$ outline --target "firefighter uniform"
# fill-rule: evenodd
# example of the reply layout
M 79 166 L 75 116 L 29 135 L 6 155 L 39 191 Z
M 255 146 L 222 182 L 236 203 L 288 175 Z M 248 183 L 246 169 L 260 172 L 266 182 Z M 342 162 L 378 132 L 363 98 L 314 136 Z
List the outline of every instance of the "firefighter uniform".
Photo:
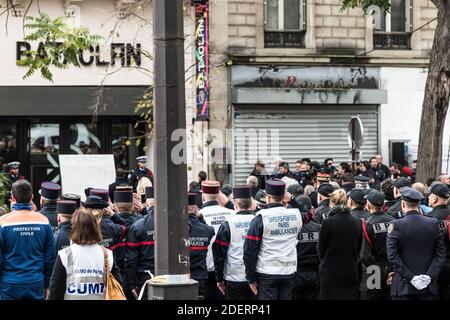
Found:
M 225 222 L 222 223 L 219 229 L 213 246 L 213 250 L 216 278 L 217 283 L 226 281 L 226 300 L 253 300 L 256 298 L 248 284 L 245 275 L 245 267 L 243 261 L 243 249 L 246 234 L 254 217 L 254 213 L 250 211 L 245 210 L 237 212 L 235 215 L 228 216 Z M 243 187 L 237 187 L 233 188 L 233 197 L 236 199 L 246 199 L 251 200 L 251 189 L 248 185 Z
M 363 266 L 362 271 L 362 279 L 360 288 L 361 292 L 361 300 L 389 300 L 390 296 L 389 289 L 386 282 L 391 269 L 390 265 L 387 259 L 386 248 L 386 239 L 388 229 L 390 222 L 395 219 L 381 210 L 370 214 L 370 216 L 363 225 L 362 259 Z M 382 193 L 376 190 L 372 190 L 367 196 L 367 201 L 375 206 L 380 207 L 384 206 L 384 197 Z M 379 270 L 380 278 L 378 283 L 369 283 L 369 277 L 373 275 Z M 374 269 L 375 266 L 380 269 Z
M 315 211 L 315 216 L 318 222 L 320 223 L 328 217 L 328 214 L 330 210 L 330 205 L 329 207 L 330 202 L 329 198 L 334 191 L 334 189 L 331 184 L 327 183 L 324 183 L 319 186 L 317 193 L 327 198 L 321 202 Z
M 42 197 L 49 201 L 43 205 L 40 211 L 40 213 L 47 217 L 49 221 L 53 231 L 55 233 L 58 227 L 57 218 L 57 207 L 56 202 L 60 195 L 61 188 L 58 184 L 50 182 L 42 182 L 40 192 L 41 197 Z
M 59 225 L 57 232 L 55 233 L 56 251 L 57 252 L 62 249 L 70 246 L 71 235 L 71 231 L 72 227 L 71 220 L 63 222 Z M 70 216 L 76 211 L 77 207 L 77 203 L 74 201 L 65 200 L 57 201 L 57 210 L 58 214 Z
M 208 225 L 213 227 L 216 235 L 221 224 L 226 221 L 226 217 L 235 214 L 236 211 L 220 206 L 217 201 L 210 201 L 203 204 L 202 209 L 199 211 Z M 208 278 L 206 285 L 206 289 L 205 300 L 215 300 L 224 299 L 224 297 L 217 287 L 216 282 L 212 249 L 212 244 L 215 240 L 215 235 L 211 240 L 211 242 L 208 248 L 207 258 Z M 206 180 L 202 182 L 202 190 L 203 194 L 216 195 L 220 192 L 220 184 L 216 181 Z
M 297 254 L 296 249 L 298 234 L 300 233 L 303 223 L 301 214 L 298 209 L 287 209 L 283 207 L 282 203 L 270 203 L 266 209 L 260 210 L 252 221 L 244 243 L 244 261 L 246 273 L 246 278 L 249 284 L 257 283 L 258 299 L 263 300 L 289 300 L 292 298 L 293 276 L 297 269 Z M 281 197 L 285 196 L 285 182 L 278 180 L 268 180 L 266 183 L 266 192 L 268 196 Z

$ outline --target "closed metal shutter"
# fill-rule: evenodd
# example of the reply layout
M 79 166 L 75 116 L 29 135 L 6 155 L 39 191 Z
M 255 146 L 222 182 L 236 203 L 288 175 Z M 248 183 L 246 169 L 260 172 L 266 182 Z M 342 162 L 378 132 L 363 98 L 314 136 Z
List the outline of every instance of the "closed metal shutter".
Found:
M 272 174 L 274 157 L 279 156 L 290 165 L 290 169 L 294 172 L 295 162 L 300 159 L 307 157 L 322 164 L 325 158 L 332 157 L 337 162 L 348 161 L 351 157 L 348 142 L 348 125 L 351 117 L 358 115 L 363 123 L 364 131 L 364 144 L 361 150 L 364 161 L 365 160 L 378 153 L 378 107 L 374 105 L 323 105 L 305 106 L 235 106 L 233 126 L 233 162 L 233 180 L 235 185 L 245 183 L 247 177 L 252 170 L 257 158 L 265 162 L 267 174 Z M 278 143 L 278 155 L 276 154 L 277 146 Z

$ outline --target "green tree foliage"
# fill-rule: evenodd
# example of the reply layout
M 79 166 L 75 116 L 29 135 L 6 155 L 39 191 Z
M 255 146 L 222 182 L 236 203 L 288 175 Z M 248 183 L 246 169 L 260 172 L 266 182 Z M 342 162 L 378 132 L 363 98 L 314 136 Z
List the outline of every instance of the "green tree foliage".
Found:
M 9 184 L 9 180 L 6 173 L 2 172 L 0 172 L 0 207 L 2 207 L 9 211 L 9 207 L 8 209 L 5 202 L 10 191 Z
M 390 0 L 342 0 L 342 10 L 349 8 L 354 8 L 357 6 L 362 6 L 363 9 L 366 13 L 366 11 L 370 6 L 374 5 L 379 7 L 387 12 L 389 12 L 390 8 Z
M 24 75 L 24 79 L 30 77 L 38 70 L 40 70 L 42 77 L 48 81 L 53 82 L 53 75 L 50 68 L 55 67 L 59 69 L 67 69 L 70 65 L 80 67 L 78 57 L 80 53 L 89 48 L 98 44 L 102 37 L 97 35 L 90 35 L 88 28 L 73 28 L 67 25 L 64 21 L 65 17 L 59 17 L 53 20 L 47 13 L 42 13 L 37 17 L 26 17 L 27 22 L 23 27 L 32 31 L 32 33 L 26 36 L 24 40 L 31 41 L 38 41 L 44 44 L 36 50 L 29 50 L 25 51 L 26 57 L 16 62 L 18 65 L 29 67 L 28 72 Z

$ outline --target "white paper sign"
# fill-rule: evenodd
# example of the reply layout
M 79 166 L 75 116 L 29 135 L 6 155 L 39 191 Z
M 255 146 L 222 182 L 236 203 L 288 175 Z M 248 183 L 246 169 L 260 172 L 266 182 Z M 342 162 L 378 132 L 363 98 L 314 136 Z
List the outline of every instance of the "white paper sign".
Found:
M 85 197 L 84 190 L 89 187 L 104 189 L 108 190 L 109 185 L 115 181 L 116 177 L 116 173 L 113 154 L 107 154 L 101 155 L 97 154 L 91 154 L 87 155 L 59 155 L 59 159 L 62 185 L 62 192 L 79 194 L 84 201 Z

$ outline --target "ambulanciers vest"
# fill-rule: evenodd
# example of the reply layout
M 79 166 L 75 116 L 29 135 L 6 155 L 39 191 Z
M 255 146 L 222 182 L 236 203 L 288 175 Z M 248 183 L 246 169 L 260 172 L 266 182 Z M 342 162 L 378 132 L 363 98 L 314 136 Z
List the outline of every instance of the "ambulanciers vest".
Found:
M 214 263 L 212 251 L 212 245 L 215 241 L 216 235 L 221 224 L 226 221 L 226 217 L 230 216 L 235 214 L 235 211 L 222 207 L 215 201 L 211 201 L 204 204 L 200 212 L 203 216 L 206 223 L 214 228 L 215 234 L 210 243 L 208 247 L 207 260 L 206 260 L 209 273 L 214 271 Z
M 60 251 L 61 261 L 66 270 L 66 292 L 64 296 L 64 300 L 105 300 L 106 287 L 104 280 L 104 256 L 101 246 L 97 245 L 88 245 L 84 246 L 74 244 Z M 112 252 L 108 250 L 109 264 L 111 270 L 113 263 Z
M 254 217 L 252 214 L 236 214 L 226 218 L 230 229 L 230 242 L 228 248 L 226 262 L 224 268 L 224 279 L 228 281 L 239 282 L 246 282 L 245 266 L 243 260 L 243 252 L 245 237 L 250 226 L 250 224 Z
M 301 215 L 299 209 L 287 209 L 280 206 L 261 210 L 256 214 L 262 216 L 263 232 L 261 246 L 256 267 L 256 271 L 263 274 L 282 275 L 289 275 L 297 272 L 297 253 L 296 248 L 298 235 L 301 230 L 303 224 Z

